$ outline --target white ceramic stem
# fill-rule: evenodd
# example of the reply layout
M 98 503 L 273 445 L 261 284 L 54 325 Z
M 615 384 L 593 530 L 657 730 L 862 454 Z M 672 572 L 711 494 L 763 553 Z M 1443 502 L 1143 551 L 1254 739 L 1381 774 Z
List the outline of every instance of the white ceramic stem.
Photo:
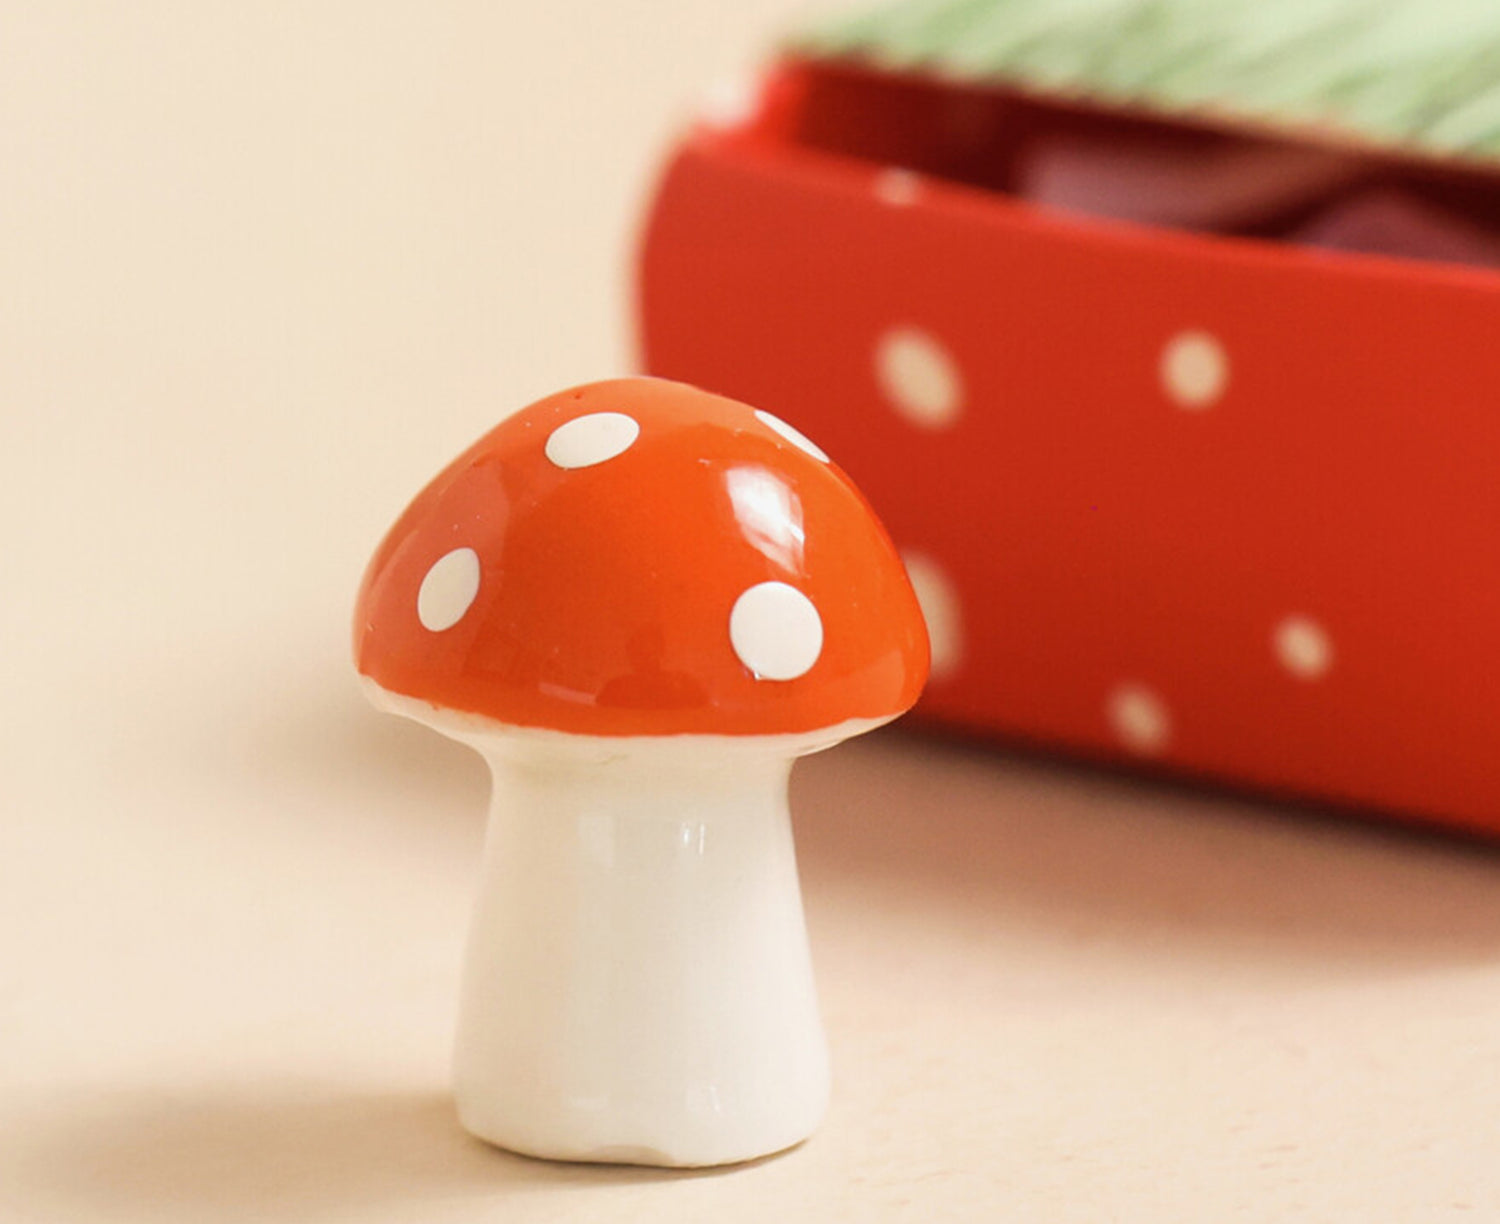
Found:
M 527 752 L 513 742 L 476 743 L 490 761 L 495 783 L 480 894 L 468 947 L 455 1062 L 455 1093 L 462 1124 L 479 1137 L 517 1152 L 558 1159 L 696 1166 L 741 1161 L 789 1147 L 812 1133 L 826 1109 L 829 1087 L 827 1052 L 816 1002 L 786 798 L 792 752 L 716 751 L 711 737 L 596 742 L 580 752 Z

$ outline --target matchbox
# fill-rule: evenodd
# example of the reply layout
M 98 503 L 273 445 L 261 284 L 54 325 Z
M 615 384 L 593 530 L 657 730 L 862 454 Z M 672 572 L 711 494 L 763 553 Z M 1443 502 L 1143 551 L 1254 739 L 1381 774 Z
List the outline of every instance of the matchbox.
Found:
M 1487 268 L 1317 248 L 1258 232 L 1204 233 L 1068 213 L 1021 200 L 1006 189 L 1004 151 L 1040 125 L 1064 123 L 1108 140 L 1159 120 L 852 64 L 789 58 L 765 77 L 746 111 L 697 125 L 673 151 L 650 206 L 639 263 L 639 332 L 645 369 L 763 406 L 807 434 L 858 482 L 886 523 L 922 596 L 933 641 L 933 677 L 916 714 L 931 724 L 1295 796 L 1500 833 L 1500 273 Z M 1363 150 L 1375 172 L 1442 201 L 1500 201 L 1486 167 Z

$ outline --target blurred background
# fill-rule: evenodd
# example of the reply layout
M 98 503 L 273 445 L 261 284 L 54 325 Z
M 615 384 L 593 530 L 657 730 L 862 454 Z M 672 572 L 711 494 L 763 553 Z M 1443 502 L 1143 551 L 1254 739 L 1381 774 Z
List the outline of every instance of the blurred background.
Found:
M 396 508 L 448 457 L 505 411 L 550 390 L 633 367 L 627 295 L 636 225 L 665 145 L 707 90 L 751 64 L 800 5 L 791 0 L 751 0 L 730 6 L 683 4 L 15 4 L 0 9 L 0 240 L 4 509 L 17 528 L 6 548 L 7 584 L 34 596 L 5 602 L 4 637 L 57 664 L 145 637 L 179 658 L 213 628 L 199 614 L 275 627 L 278 652 L 316 635 L 325 660 L 365 554 Z

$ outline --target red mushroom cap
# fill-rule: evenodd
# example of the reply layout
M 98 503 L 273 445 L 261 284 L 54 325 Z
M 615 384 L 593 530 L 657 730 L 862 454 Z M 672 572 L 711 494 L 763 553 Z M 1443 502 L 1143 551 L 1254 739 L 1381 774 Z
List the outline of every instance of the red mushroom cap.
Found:
M 892 718 L 915 702 L 930 659 L 923 618 L 897 552 L 860 492 L 811 442 L 771 415 L 677 382 L 635 377 L 597 383 L 552 395 L 511 416 L 463 453 L 418 495 L 377 549 L 358 594 L 353 647 L 359 671 L 387 691 L 510 725 L 605 736 L 690 734 L 745 735 L 807 732 L 852 720 Z

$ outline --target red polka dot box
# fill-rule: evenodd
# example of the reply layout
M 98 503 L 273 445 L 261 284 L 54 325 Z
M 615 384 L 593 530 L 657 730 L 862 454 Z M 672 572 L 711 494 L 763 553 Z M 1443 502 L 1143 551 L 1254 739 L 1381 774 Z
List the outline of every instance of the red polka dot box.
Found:
M 1500 280 L 1490 219 L 1500 215 L 1496 161 L 1356 132 L 1286 131 L 1253 115 L 1187 120 L 1139 105 L 1096 105 L 1026 87 L 833 55 L 787 57 L 752 87 L 718 98 L 675 148 L 650 205 L 639 265 L 640 330 L 646 368 L 767 408 L 813 438 L 863 487 L 902 550 L 933 636 L 933 678 L 917 713 L 933 724 L 1305 798 L 1500 833 Z

